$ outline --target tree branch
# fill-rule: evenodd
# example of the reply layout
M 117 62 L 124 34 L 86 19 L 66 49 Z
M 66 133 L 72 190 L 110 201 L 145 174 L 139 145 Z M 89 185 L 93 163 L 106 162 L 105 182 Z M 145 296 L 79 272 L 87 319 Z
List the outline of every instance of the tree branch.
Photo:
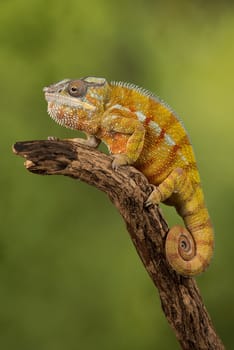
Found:
M 129 233 L 137 251 L 145 267 L 153 282 L 158 289 L 163 310 L 168 321 L 174 331 L 182 349 L 191 350 L 196 349 L 223 350 L 224 346 L 215 331 L 208 313 L 202 301 L 199 290 L 194 279 L 182 277 L 171 270 L 166 260 L 164 252 L 164 243 L 168 228 L 166 223 L 157 207 L 145 208 L 144 203 L 151 191 L 151 187 L 145 177 L 133 167 L 123 167 L 114 172 L 111 166 L 112 158 L 98 151 L 72 141 L 28 141 L 16 143 L 13 148 L 14 153 L 27 159 L 25 165 L 30 172 L 43 175 L 64 175 L 81 180 L 105 192 L 119 211 L 125 221 Z

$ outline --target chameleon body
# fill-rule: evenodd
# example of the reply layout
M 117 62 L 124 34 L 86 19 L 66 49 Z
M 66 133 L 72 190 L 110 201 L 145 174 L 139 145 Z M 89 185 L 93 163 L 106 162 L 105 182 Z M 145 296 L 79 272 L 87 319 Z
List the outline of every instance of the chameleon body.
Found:
M 213 251 L 213 230 L 207 209 L 205 205 L 198 171 L 192 147 L 187 134 L 181 122 L 172 110 L 157 97 L 148 91 L 132 84 L 119 82 L 107 82 L 104 78 L 88 77 L 75 80 L 67 79 L 44 88 L 45 96 L 48 103 L 48 113 L 55 121 L 64 126 L 73 129 L 83 131 L 87 134 L 88 139 L 80 141 L 96 148 L 101 141 L 105 142 L 114 157 L 112 165 L 114 169 L 127 164 L 132 164 L 144 174 L 155 187 L 145 205 L 158 204 L 162 202 L 174 206 L 179 214 L 183 218 L 186 228 L 179 226 L 175 226 L 171 228 L 166 238 L 165 249 L 167 260 L 174 270 L 185 276 L 193 276 L 205 270 L 209 264 Z

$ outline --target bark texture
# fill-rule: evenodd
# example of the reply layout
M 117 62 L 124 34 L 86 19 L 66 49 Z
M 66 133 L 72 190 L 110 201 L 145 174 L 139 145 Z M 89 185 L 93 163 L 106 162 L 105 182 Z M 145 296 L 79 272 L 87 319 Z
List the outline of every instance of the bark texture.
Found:
M 126 224 L 128 231 L 138 253 L 147 271 L 158 290 L 160 296 L 162 308 L 169 323 L 173 329 L 182 349 L 191 350 L 223 350 L 224 346 L 215 331 L 208 313 L 204 305 L 198 288 L 194 279 L 180 276 L 169 267 L 164 254 L 164 243 L 168 227 L 157 206 L 145 207 L 144 203 L 152 189 L 146 178 L 133 167 L 123 167 L 115 171 L 111 168 L 112 157 L 78 143 L 64 140 L 65 141 L 35 141 L 17 142 L 13 147 L 14 153 L 25 158 L 25 166 L 30 172 L 42 175 L 62 175 L 81 180 L 105 192 L 121 214 Z

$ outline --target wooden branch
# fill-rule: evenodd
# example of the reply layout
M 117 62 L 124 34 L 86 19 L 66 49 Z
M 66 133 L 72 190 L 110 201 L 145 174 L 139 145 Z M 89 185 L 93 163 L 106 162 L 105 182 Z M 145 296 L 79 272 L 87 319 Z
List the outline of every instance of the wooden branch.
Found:
M 145 177 L 133 167 L 123 167 L 114 172 L 111 166 L 112 158 L 93 149 L 72 141 L 28 141 L 26 142 L 17 142 L 13 148 L 14 153 L 27 159 L 25 165 L 30 172 L 43 175 L 63 175 L 78 179 L 96 187 L 106 193 L 117 208 L 125 221 L 129 233 L 137 251 L 145 267 L 153 282 L 158 289 L 163 310 L 168 321 L 173 329 L 182 349 L 190 350 L 195 349 L 223 350 L 224 346 L 215 331 L 208 313 L 202 301 L 200 293 L 194 279 L 182 277 L 174 272 L 169 266 L 165 258 L 164 249 L 164 243 L 168 228 L 166 223 L 157 207 L 145 208 L 144 203 L 151 191 L 151 187 Z

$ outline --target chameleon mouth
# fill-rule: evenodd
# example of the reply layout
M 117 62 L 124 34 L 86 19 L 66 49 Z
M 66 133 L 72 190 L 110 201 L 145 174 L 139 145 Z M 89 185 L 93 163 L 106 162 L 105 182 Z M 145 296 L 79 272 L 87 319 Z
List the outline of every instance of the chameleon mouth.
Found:
M 73 108 L 81 108 L 88 111 L 93 111 L 97 108 L 96 107 L 86 102 L 71 96 L 64 95 L 60 94 L 62 93 L 48 92 L 47 88 L 44 88 L 45 96 L 46 101 L 49 103 L 51 102 L 56 104 L 59 105 L 64 105 Z
M 96 107 L 82 100 L 68 95 L 64 95 L 58 92 L 51 91 L 49 87 L 43 89 L 45 94 L 45 98 L 48 103 L 48 110 L 47 108 L 48 113 L 53 120 L 60 125 L 72 129 L 77 129 L 80 122 L 80 117 L 82 120 L 82 116 L 87 113 L 89 114 L 96 110 Z

